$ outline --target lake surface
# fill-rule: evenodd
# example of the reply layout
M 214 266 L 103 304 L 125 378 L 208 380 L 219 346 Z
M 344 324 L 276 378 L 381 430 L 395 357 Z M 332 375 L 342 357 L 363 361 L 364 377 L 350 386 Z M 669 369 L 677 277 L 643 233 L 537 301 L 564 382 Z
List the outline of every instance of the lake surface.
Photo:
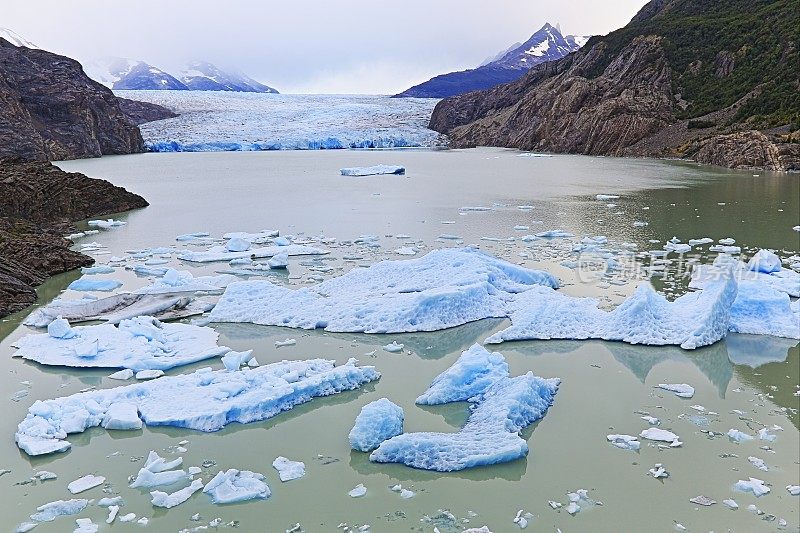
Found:
M 253 349 L 260 363 L 325 356 L 343 364 L 350 356 L 377 367 L 383 378 L 363 389 L 313 401 L 262 423 L 235 425 L 210 434 L 170 428 L 109 432 L 96 428 L 71 437 L 71 452 L 29 459 L 13 442 L 14 430 L 33 401 L 121 384 L 105 378 L 111 371 L 46 367 L 12 358 L 11 342 L 30 331 L 19 324 L 25 312 L 0 321 L 0 398 L 5 398 L 0 455 L 0 492 L 3 528 L 10 531 L 43 503 L 70 497 L 65 484 L 90 472 L 107 477 L 106 485 L 80 495 L 91 499 L 118 493 L 127 503 L 120 512 L 149 517 L 151 531 L 177 531 L 221 519 L 219 530 L 284 531 L 299 522 L 309 533 L 370 524 L 372 531 L 461 531 L 464 527 L 488 525 L 495 533 L 519 529 L 512 521 L 519 509 L 532 513 L 531 531 L 675 531 L 678 523 L 693 531 L 797 531 L 800 523 L 800 501 L 783 487 L 800 483 L 800 398 L 794 394 L 800 382 L 800 354 L 795 341 L 738 335 L 697 351 L 596 341 L 528 341 L 491 346 L 506 357 L 513 376 L 526 372 L 563 379 L 554 404 L 542 420 L 524 432 L 531 451 L 526 458 L 500 465 L 444 474 L 368 462 L 367 454 L 350 451 L 346 437 L 362 405 L 384 396 L 405 408 L 405 431 L 456 431 L 468 417 L 466 403 L 420 408 L 413 400 L 467 348 L 508 325 L 504 320 L 486 320 L 435 333 L 386 335 L 335 334 L 242 324 L 216 324 L 221 343 L 236 350 Z M 746 256 L 764 246 L 787 258 L 800 250 L 800 183 L 797 176 L 728 171 L 679 162 L 570 156 L 532 157 L 508 149 L 463 150 L 321 151 L 147 154 L 58 163 L 62 168 L 109 180 L 145 196 L 152 206 L 118 216 L 128 225 L 82 239 L 104 244 L 111 255 L 124 256 L 127 249 L 177 245 L 175 235 L 204 230 L 218 237 L 225 232 L 276 229 L 286 234 L 336 238 L 326 259 L 291 258 L 288 274 L 271 274 L 269 280 L 296 287 L 386 258 L 403 259 L 393 250 L 414 244 L 422 251 L 462 244 L 440 236 L 453 236 L 513 262 L 551 271 L 564 282 L 564 293 L 598 296 L 605 306 L 615 305 L 655 271 L 654 284 L 671 296 L 685 291 L 687 260 L 710 261 L 715 255 L 704 246 L 653 271 L 647 250 L 661 249 L 668 238 L 735 238 Z M 150 449 L 172 458 L 182 454 L 186 466 L 215 462 L 200 475 L 207 482 L 220 468 L 248 469 L 265 474 L 273 494 L 268 500 L 216 507 L 201 493 L 168 512 L 151 506 L 148 492 L 126 487 Z M 582 236 L 606 235 L 626 267 L 623 271 L 589 273 L 562 265 Z M 661 427 L 679 434 L 684 446 L 665 450 L 643 442 L 639 453 L 617 449 L 606 442 L 607 433 L 637 434 L 647 427 L 643 412 L 662 419 Z M 405 165 L 407 176 L 341 177 L 338 168 L 382 163 Z M 549 499 L 567 504 L 566 493 L 582 488 L 602 504 L 573 516 L 548 506 Z M 306 477 L 282 484 L 270 463 L 279 455 L 306 462 Z M 752 434 L 775 423 L 777 440 L 733 443 L 723 434 L 733 427 Z M 773 490 L 761 498 L 732 490 L 734 482 L 751 477 L 765 480 Z M 51 279 L 39 289 L 45 304 L 81 274 L 69 273 Z M 552 229 L 570 230 L 576 239 L 522 242 L 520 236 Z M 690 401 L 656 388 L 658 383 L 691 383 L 697 390 Z M 688 501 L 701 494 L 719 501 L 732 497 L 741 507 L 734 512 L 720 503 L 704 508 Z M 37 531 L 72 531 L 74 516 L 38 526 Z M 151 282 L 118 268 L 114 276 L 133 289 Z M 171 262 L 198 275 L 230 268 L 224 263 L 196 266 Z M 18 485 L 43 468 L 58 473 L 58 480 Z M 345 243 L 367 233 L 379 236 L 380 249 Z M 406 501 L 388 488 L 399 483 L 417 493 Z M 393 340 L 406 345 L 406 352 L 392 355 L 380 348 Z M 102 524 L 106 510 L 92 505 L 83 514 Z M 661 462 L 671 476 L 655 480 L 647 470 Z M 353 499 L 346 493 L 361 482 L 369 489 L 366 497 Z M 748 455 L 764 459 L 771 469 L 763 473 L 748 462 Z M 295 346 L 275 348 L 275 340 L 298 339 Z M 168 372 L 176 374 L 208 366 L 208 362 Z M 190 441 L 184 454 L 174 450 L 183 439 Z M 620 195 L 619 199 L 598 201 L 596 194 Z M 631 253 L 622 243 L 636 244 L 642 253 Z M 17 402 L 10 399 L 19 390 L 30 391 Z M 745 509 L 753 503 L 764 513 L 759 515 Z M 116 523 L 114 529 L 139 526 Z

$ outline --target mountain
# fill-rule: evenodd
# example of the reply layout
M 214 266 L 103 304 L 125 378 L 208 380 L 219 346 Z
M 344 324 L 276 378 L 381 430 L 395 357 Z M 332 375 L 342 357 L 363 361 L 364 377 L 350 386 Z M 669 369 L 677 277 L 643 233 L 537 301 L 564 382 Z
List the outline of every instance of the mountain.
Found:
M 11 30 L 6 28 L 0 27 L 0 38 L 4 39 L 14 46 L 19 47 L 23 47 L 31 49 L 38 49 L 39 47 L 27 40 L 22 37 L 15 32 Z
M 271 93 L 279 93 L 276 89 L 262 84 L 243 74 L 226 72 L 207 62 L 195 62 L 190 64 L 186 70 L 180 76 L 181 81 L 191 90 L 202 90 L 225 91 Z
M 514 81 L 520 78 L 531 68 L 541 63 L 558 59 L 580 48 L 589 38 L 581 36 L 563 36 L 558 28 L 547 23 L 523 43 L 515 45 L 481 64 L 477 68 L 439 75 L 423 83 L 410 88 L 395 96 L 400 97 L 422 97 L 439 98 L 457 95 L 477 90 L 484 90 L 500 84 Z
M 186 85 L 173 76 L 143 61 L 135 61 L 125 58 L 109 57 L 85 64 L 85 70 L 87 75 L 111 89 L 120 90 L 189 90 Z
M 262 84 L 241 73 L 225 72 L 209 62 L 197 62 L 190 64 L 184 72 L 176 76 L 143 61 L 136 61 L 123 58 L 111 57 L 85 63 L 84 67 L 90 77 L 114 90 L 199 90 L 277 93 L 275 89 Z
M 652 0 L 624 27 L 605 36 L 593 38 L 575 54 L 531 68 L 520 80 L 484 91 L 450 97 L 436 104 L 429 127 L 448 135 L 453 147 L 488 145 L 567 153 L 691 158 L 703 162 L 737 168 L 761 168 L 771 170 L 800 170 L 800 96 L 797 66 L 800 62 L 797 33 L 800 17 L 795 0 Z

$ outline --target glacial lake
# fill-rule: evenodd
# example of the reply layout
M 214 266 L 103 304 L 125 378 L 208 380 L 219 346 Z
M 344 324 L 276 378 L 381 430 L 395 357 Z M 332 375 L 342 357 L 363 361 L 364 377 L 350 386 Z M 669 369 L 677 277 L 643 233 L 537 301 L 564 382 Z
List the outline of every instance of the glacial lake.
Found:
M 0 420 L 0 478 L 2 528 L 11 532 L 43 503 L 70 498 L 67 483 L 89 473 L 106 476 L 106 484 L 74 497 L 123 496 L 121 512 L 150 518 L 149 531 L 180 531 L 220 520 L 217 530 L 285 532 L 299 522 L 305 532 L 338 531 L 370 524 L 372 531 L 454 532 L 487 524 L 495 533 L 517 531 L 516 512 L 531 512 L 530 531 L 675 531 L 679 523 L 689 531 L 797 531 L 800 526 L 800 500 L 784 488 L 800 483 L 800 396 L 800 353 L 796 341 L 733 334 L 713 346 L 691 351 L 599 341 L 525 341 L 490 346 L 505 355 L 513 376 L 527 372 L 563 380 L 548 415 L 522 433 L 531 448 L 527 457 L 509 463 L 446 474 L 370 462 L 367 454 L 351 451 L 346 437 L 362 405 L 385 396 L 405 409 L 405 431 L 456 431 L 468 417 L 467 403 L 420 408 L 413 400 L 466 349 L 509 324 L 505 320 L 486 320 L 439 332 L 389 335 L 339 334 L 243 324 L 215 324 L 221 343 L 235 350 L 253 349 L 259 363 L 324 356 L 342 363 L 352 356 L 382 372 L 381 380 L 354 391 L 312 401 L 264 422 L 229 426 L 214 434 L 157 426 L 135 431 L 90 430 L 70 437 L 73 447 L 68 453 L 31 458 L 17 448 L 12 436 L 33 401 L 122 384 L 105 378 L 112 370 L 73 370 L 12 359 L 12 342 L 31 331 L 20 324 L 28 311 L 0 320 L 0 394 L 6 413 Z M 570 156 L 537 157 L 503 149 L 444 150 L 412 149 L 146 154 L 57 163 L 61 168 L 107 179 L 147 198 L 149 208 L 117 215 L 128 224 L 77 240 L 76 244 L 97 241 L 110 253 L 95 256 L 99 263 L 137 248 L 185 245 L 174 240 L 179 233 L 275 230 L 285 234 L 335 238 L 325 259 L 291 257 L 288 272 L 266 275 L 274 282 L 297 287 L 385 259 L 404 259 L 393 250 L 417 244 L 421 251 L 470 244 L 515 263 L 548 270 L 562 279 L 567 294 L 597 296 L 604 306 L 614 306 L 654 272 L 653 283 L 670 297 L 685 292 L 687 262 L 714 259 L 705 245 L 656 267 L 642 254 L 632 254 L 624 270 L 605 276 L 564 266 L 573 246 L 585 236 L 607 235 L 610 250 L 660 250 L 670 238 L 733 238 L 747 257 L 763 246 L 786 258 L 800 251 L 800 181 L 796 175 L 728 171 L 681 162 Z M 219 469 L 236 468 L 264 473 L 273 495 L 268 499 L 218 507 L 203 493 L 168 511 L 151 506 L 149 492 L 126 486 L 151 449 L 170 459 L 183 455 L 185 466 L 209 464 L 200 476 L 207 482 Z M 637 434 L 648 427 L 645 413 L 661 419 L 660 427 L 681 435 L 682 447 L 663 449 L 643 440 L 639 452 L 620 450 L 605 441 L 608 433 Z M 77 517 L 91 517 L 101 531 L 139 529 L 136 523 L 105 525 L 107 510 L 93 505 L 79 515 L 41 524 L 34 531 L 72 531 Z M 406 176 L 342 177 L 338 168 L 382 163 L 405 165 Z M 306 463 L 306 476 L 281 484 L 271 462 L 280 455 Z M 579 488 L 601 504 L 572 516 L 547 502 L 569 503 L 566 494 Z M 733 427 L 751 434 L 775 424 L 777 440 L 733 443 L 724 434 Z M 759 498 L 733 490 L 734 482 L 751 477 L 765 480 L 772 492 Z M 57 296 L 80 272 L 53 277 L 41 287 L 42 304 Z M 171 259 L 170 264 L 200 275 L 229 269 L 227 263 L 191 264 Z M 576 238 L 523 242 L 519 237 L 551 229 L 569 230 Z M 117 272 L 96 277 L 121 279 L 129 290 L 153 281 L 117 267 Z M 687 400 L 656 387 L 659 383 L 690 383 L 697 391 Z M 379 236 L 380 248 L 343 243 L 368 234 Z M 26 483 L 37 470 L 54 471 L 58 480 Z M 393 340 L 406 345 L 404 353 L 388 353 L 380 348 Z M 222 363 L 212 360 L 167 372 L 176 374 Z M 361 482 L 369 489 L 365 497 L 352 499 L 347 492 Z M 670 476 L 657 480 L 647 471 L 661 462 Z M 400 484 L 417 494 L 405 500 L 388 487 Z M 700 494 L 718 501 L 708 508 L 688 501 Z M 757 470 L 747 457 L 763 458 L 770 471 Z M 296 338 L 295 346 L 276 348 L 275 341 Z M 736 511 L 721 503 L 730 497 L 740 505 Z M 597 194 L 618 195 L 619 199 L 597 200 Z M 175 449 L 185 439 L 187 452 Z

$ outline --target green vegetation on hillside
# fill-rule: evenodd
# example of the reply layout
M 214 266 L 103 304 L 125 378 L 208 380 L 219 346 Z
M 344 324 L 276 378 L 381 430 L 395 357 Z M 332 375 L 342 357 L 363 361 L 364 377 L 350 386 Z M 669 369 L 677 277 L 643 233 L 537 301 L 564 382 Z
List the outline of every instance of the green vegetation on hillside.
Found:
M 742 104 L 734 117 L 733 122 L 747 122 L 753 127 L 763 128 L 787 124 L 800 126 L 800 2 L 796 0 L 666 0 L 658 14 L 651 19 L 632 22 L 625 27 L 606 36 L 592 39 L 605 41 L 607 45 L 603 60 L 589 73 L 590 77 L 598 76 L 620 51 L 638 35 L 657 35 L 664 38 L 668 63 L 673 71 L 673 88 L 689 105 L 678 117 L 682 119 L 695 118 L 731 105 L 755 89 L 759 88 L 759 93 Z

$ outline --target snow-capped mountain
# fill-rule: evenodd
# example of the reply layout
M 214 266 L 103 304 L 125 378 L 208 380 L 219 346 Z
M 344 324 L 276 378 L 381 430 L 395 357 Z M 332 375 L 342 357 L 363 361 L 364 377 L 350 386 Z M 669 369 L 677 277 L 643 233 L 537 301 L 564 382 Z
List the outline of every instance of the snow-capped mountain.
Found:
M 115 90 L 202 90 L 248 92 L 277 93 L 275 89 L 262 84 L 243 74 L 227 72 L 207 62 L 196 62 L 191 64 L 177 77 L 146 62 L 114 57 L 83 63 L 85 72 L 93 79 Z
M 84 70 L 90 77 L 112 89 L 119 90 L 188 90 L 188 87 L 172 75 L 145 62 L 115 57 L 108 57 L 96 61 L 84 63 Z
M 563 35 L 558 27 L 547 23 L 522 44 L 517 43 L 510 48 L 500 53 L 473 69 L 443 74 L 396 95 L 400 97 L 425 97 L 442 98 L 477 90 L 484 90 L 499 84 L 513 81 L 521 77 L 529 69 L 538 64 L 558 59 L 581 48 L 588 40 L 588 36 Z
M 191 90 L 203 90 L 272 93 L 279 92 L 273 88 L 260 83 L 241 73 L 223 71 L 211 63 L 205 62 L 195 62 L 190 64 L 186 70 L 180 74 L 181 81 Z
M 526 42 L 510 51 L 491 64 L 505 68 L 520 69 L 528 69 L 537 64 L 558 59 L 578 49 L 587 41 L 589 37 L 579 36 L 563 36 L 557 27 L 547 23 L 543 27 L 531 36 Z
M 0 27 L 0 37 L 8 41 L 13 45 L 19 47 L 23 47 L 31 49 L 38 49 L 39 47 L 29 41 L 28 41 L 15 32 L 7 28 Z

